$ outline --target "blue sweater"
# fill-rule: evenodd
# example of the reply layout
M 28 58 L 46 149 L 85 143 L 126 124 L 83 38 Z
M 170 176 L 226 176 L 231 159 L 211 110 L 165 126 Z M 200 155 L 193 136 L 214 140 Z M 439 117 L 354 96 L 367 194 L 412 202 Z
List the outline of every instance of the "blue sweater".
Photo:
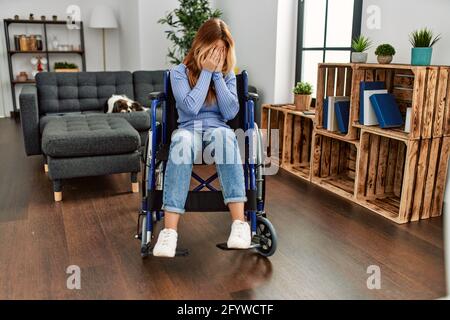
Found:
M 186 67 L 183 63 L 172 69 L 170 74 L 172 90 L 174 95 L 179 116 L 178 120 L 179 128 L 190 129 L 194 129 L 194 121 L 201 121 L 203 130 L 220 127 L 228 127 L 226 121 L 233 119 L 239 111 L 239 105 L 236 87 L 236 77 L 232 71 L 224 77 L 221 72 L 211 72 L 203 69 L 195 86 L 191 89 L 186 72 Z M 216 94 L 216 99 L 215 103 L 208 105 L 206 99 L 211 81 L 215 82 L 214 83 Z

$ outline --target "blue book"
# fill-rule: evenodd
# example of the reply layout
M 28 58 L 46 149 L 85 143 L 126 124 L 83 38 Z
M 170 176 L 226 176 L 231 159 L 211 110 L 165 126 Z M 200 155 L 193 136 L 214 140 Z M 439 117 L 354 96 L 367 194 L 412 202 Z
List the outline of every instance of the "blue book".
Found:
M 323 110 L 322 125 L 324 129 L 327 129 L 328 115 L 328 99 L 327 97 L 324 101 L 323 106 Z
M 397 102 L 396 104 L 395 96 L 391 94 L 373 94 L 370 98 L 374 110 L 381 128 L 399 127 L 403 125 L 403 120 Z
M 335 103 L 335 114 L 337 119 L 339 131 L 342 133 L 347 133 L 348 131 L 349 122 L 350 110 L 350 101 L 339 101 Z
M 384 82 L 364 82 L 364 81 L 360 83 L 360 106 L 359 119 L 359 123 L 363 125 L 378 125 L 378 122 L 370 101 L 370 96 L 374 94 L 383 93 L 388 93 L 386 86 Z

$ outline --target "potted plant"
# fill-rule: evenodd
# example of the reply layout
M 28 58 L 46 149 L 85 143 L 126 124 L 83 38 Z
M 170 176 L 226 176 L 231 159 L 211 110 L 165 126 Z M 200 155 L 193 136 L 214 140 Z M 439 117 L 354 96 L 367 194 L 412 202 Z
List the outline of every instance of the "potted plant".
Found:
M 295 95 L 294 102 L 296 109 L 297 110 L 302 111 L 309 110 L 311 105 L 312 99 L 313 87 L 310 83 L 306 82 L 298 82 L 294 88 L 293 87 L 293 92 Z
M 366 51 L 371 47 L 372 43 L 370 39 L 366 37 L 362 36 L 360 36 L 352 40 L 352 48 L 354 52 L 352 52 L 351 61 L 354 63 L 366 63 L 367 61 L 368 55 Z
M 378 46 L 375 52 L 375 54 L 377 57 L 378 62 L 381 64 L 388 64 L 392 62 L 393 58 L 393 57 L 396 53 L 395 49 L 392 45 L 388 44 L 383 44 Z
M 179 64 L 181 63 L 191 47 L 192 43 L 197 31 L 204 22 L 211 18 L 220 18 L 223 13 L 219 10 L 214 10 L 210 8 L 209 0 L 179 0 L 180 6 L 172 11 L 167 13 L 165 17 L 158 20 L 158 23 L 168 25 L 170 29 L 166 31 L 166 36 L 173 44 L 172 48 L 169 48 L 167 56 L 172 64 Z
M 73 63 L 63 62 L 55 62 L 54 67 L 54 71 L 57 72 L 79 72 L 79 69 L 77 65 Z
M 433 31 L 429 29 L 425 28 L 414 31 L 410 34 L 410 42 L 413 46 L 411 56 L 411 64 L 417 66 L 427 66 L 431 64 L 432 53 L 432 49 L 433 45 L 437 43 L 441 39 L 440 35 L 434 36 Z

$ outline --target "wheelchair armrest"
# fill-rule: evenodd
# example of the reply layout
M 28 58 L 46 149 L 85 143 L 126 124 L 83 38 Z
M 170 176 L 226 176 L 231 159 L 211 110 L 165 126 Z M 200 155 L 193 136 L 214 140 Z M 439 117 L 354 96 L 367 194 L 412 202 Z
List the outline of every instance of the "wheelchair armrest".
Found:
M 157 92 L 151 92 L 149 95 L 149 99 L 152 100 L 158 99 L 161 100 L 164 98 L 164 92 L 159 91 Z
M 253 92 L 249 92 L 248 95 L 248 99 L 253 100 L 255 102 L 259 100 L 259 96 L 258 94 Z

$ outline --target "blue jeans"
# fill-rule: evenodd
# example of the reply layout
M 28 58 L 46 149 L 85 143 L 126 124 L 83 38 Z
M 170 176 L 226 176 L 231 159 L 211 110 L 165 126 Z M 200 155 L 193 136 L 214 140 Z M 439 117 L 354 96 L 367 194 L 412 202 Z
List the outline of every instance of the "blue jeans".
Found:
M 163 210 L 181 214 L 185 212 L 185 204 L 189 189 L 193 164 L 201 164 L 202 162 L 208 164 L 215 163 L 225 204 L 236 202 L 247 202 L 242 161 L 240 156 L 238 143 L 235 134 L 231 129 L 225 128 L 217 128 L 215 129 L 210 129 L 204 132 L 180 129 L 174 132 L 172 137 L 168 161 L 165 173 L 163 192 Z

